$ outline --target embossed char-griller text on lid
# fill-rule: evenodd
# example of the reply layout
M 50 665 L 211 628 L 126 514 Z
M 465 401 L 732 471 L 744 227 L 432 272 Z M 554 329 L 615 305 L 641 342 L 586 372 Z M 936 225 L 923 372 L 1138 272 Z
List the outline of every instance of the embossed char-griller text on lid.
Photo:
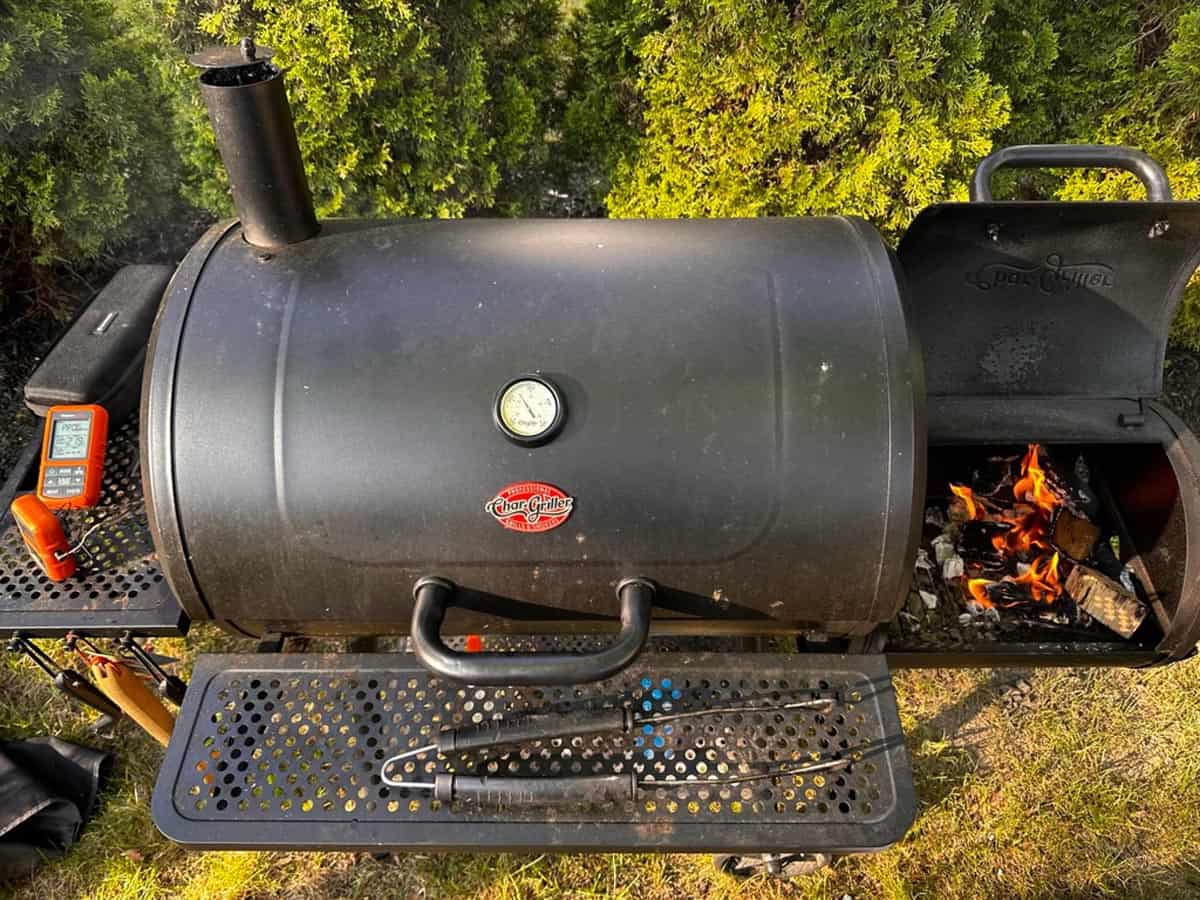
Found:
M 1003 395 L 1072 398 L 1154 398 L 1161 393 L 1163 360 L 1169 327 L 1183 289 L 1200 259 L 1200 206 L 1183 202 L 1095 202 L 1039 203 L 1005 202 L 938 205 L 921 212 L 902 240 L 898 253 L 909 283 L 914 320 L 921 342 L 930 397 Z

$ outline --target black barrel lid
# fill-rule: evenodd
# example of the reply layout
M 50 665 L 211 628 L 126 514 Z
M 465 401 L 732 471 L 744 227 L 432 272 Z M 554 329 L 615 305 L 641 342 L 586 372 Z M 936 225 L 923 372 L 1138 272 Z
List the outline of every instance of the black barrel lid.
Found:
M 1169 202 L 980 202 L 940 204 L 922 211 L 905 234 L 897 251 L 909 285 L 913 322 L 922 344 L 929 397 L 1024 396 L 1151 399 L 1161 394 L 1163 362 L 1169 329 L 1185 286 L 1200 260 L 1200 203 Z

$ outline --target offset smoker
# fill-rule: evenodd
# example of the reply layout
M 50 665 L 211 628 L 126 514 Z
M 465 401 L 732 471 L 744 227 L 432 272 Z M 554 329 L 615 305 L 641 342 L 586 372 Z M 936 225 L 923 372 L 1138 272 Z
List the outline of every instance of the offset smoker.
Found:
M 215 226 L 189 253 L 166 288 L 147 353 L 139 416 L 125 421 L 111 505 L 139 500 L 129 460 L 139 442 L 146 511 L 112 534 L 130 547 L 121 565 L 104 557 L 61 591 L 2 554 L 3 622 L 41 634 L 169 631 L 162 598 L 278 649 L 286 636 L 400 636 L 399 653 L 210 655 L 199 659 L 154 793 L 155 822 L 180 843 L 208 847 L 624 849 L 849 852 L 884 848 L 902 837 L 916 808 L 887 665 L 1150 665 L 1188 656 L 1200 637 L 1200 445 L 1158 399 L 1168 326 L 1200 253 L 1200 204 L 1172 202 L 1163 173 L 1144 155 L 1120 147 L 1012 148 L 983 161 L 969 203 L 941 204 L 920 214 L 893 255 L 869 224 L 845 218 L 708 221 L 315 221 L 279 72 L 264 49 L 204 54 L 202 87 L 230 174 L 239 221 Z M 1137 580 L 1137 600 L 1149 611 L 1129 636 L 1038 623 L 990 642 L 942 644 L 894 627 L 912 608 L 912 570 L 932 538 L 926 508 L 946 509 L 950 486 L 1036 442 L 1059 460 L 1086 459 L 1098 501 L 1095 523 Z M 992 203 L 987 182 L 997 167 L 1120 165 L 1145 180 L 1151 199 L 1137 203 Z

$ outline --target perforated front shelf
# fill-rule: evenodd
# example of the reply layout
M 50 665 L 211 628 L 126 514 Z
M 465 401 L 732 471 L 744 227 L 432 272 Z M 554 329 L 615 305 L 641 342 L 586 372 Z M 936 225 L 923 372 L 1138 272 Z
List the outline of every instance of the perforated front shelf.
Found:
M 153 815 L 162 832 L 183 844 L 207 847 L 367 847 L 617 849 L 707 850 L 765 848 L 850 851 L 878 849 L 899 840 L 913 818 L 914 798 L 889 676 L 882 658 L 767 654 L 667 654 L 644 655 L 627 673 L 599 684 L 559 688 L 471 687 L 438 681 L 404 655 L 326 656 L 316 655 L 200 657 L 155 790 Z M 839 700 L 832 709 L 720 714 L 637 728 L 634 732 L 548 740 L 442 758 L 433 753 L 400 764 L 391 777 L 430 782 L 435 772 L 537 778 L 632 772 L 657 784 L 637 790 L 637 800 L 598 808 L 486 808 L 470 803 L 439 803 L 426 791 L 389 788 L 380 779 L 380 764 L 398 752 L 428 744 L 439 729 L 530 712 L 561 712 L 621 706 L 646 714 L 735 705 L 768 705 L 834 694 Z M 815 760 L 849 759 L 845 769 L 730 784 L 705 783 Z
M 147 523 L 139 468 L 138 421 L 135 416 L 109 429 L 101 497 L 96 507 L 58 512 L 73 545 L 90 530 L 82 552 L 77 552 L 77 572 L 62 583 L 50 582 L 30 556 L 5 504 L 0 521 L 0 631 L 19 630 L 31 635 L 55 636 L 74 630 L 93 635 L 115 634 L 128 629 L 141 634 L 182 634 L 185 620 L 159 568 Z M 33 490 L 36 473 L 36 457 L 33 470 L 27 475 L 27 490 Z

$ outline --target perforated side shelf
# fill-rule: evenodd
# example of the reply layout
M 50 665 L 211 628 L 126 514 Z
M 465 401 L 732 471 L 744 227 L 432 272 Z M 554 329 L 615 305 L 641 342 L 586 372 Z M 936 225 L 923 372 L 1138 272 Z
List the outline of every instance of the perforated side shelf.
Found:
M 78 553 L 78 572 L 60 584 L 48 580 L 29 555 L 5 503 L 0 511 L 0 634 L 18 630 L 32 636 L 60 636 L 72 630 L 91 635 L 113 635 L 129 629 L 138 634 L 182 634 L 186 629 L 186 620 L 159 568 L 146 518 L 138 460 L 138 422 L 135 415 L 119 425 L 110 426 L 101 499 L 93 509 L 64 511 L 61 515 L 69 537 L 73 542 L 96 525 L 85 545 L 89 553 Z M 32 491 L 36 485 L 38 458 L 34 455 L 18 489 Z
M 411 656 L 396 654 L 336 655 L 309 654 L 200 656 L 153 795 L 153 818 L 165 835 L 185 845 L 209 848 L 654 850 L 659 851 L 768 850 L 858 852 L 885 848 L 901 838 L 914 818 L 914 793 L 889 674 L 881 656 L 670 653 L 643 655 L 628 672 L 600 684 L 553 688 L 479 688 L 442 682 L 427 674 Z M 812 698 L 832 693 L 840 699 L 830 711 L 796 710 L 715 715 L 640 728 L 628 735 L 607 734 L 527 743 L 519 747 L 419 758 L 402 771 L 406 780 L 432 780 L 433 771 L 537 777 L 633 772 L 662 786 L 638 791 L 636 801 L 592 808 L 487 808 L 468 803 L 437 803 L 428 792 L 389 788 L 380 782 L 380 763 L 404 749 L 424 746 L 440 728 L 533 711 L 570 711 L 619 705 L 648 713 Z M 850 758 L 846 769 L 734 784 L 708 785 L 705 781 L 814 759 Z

